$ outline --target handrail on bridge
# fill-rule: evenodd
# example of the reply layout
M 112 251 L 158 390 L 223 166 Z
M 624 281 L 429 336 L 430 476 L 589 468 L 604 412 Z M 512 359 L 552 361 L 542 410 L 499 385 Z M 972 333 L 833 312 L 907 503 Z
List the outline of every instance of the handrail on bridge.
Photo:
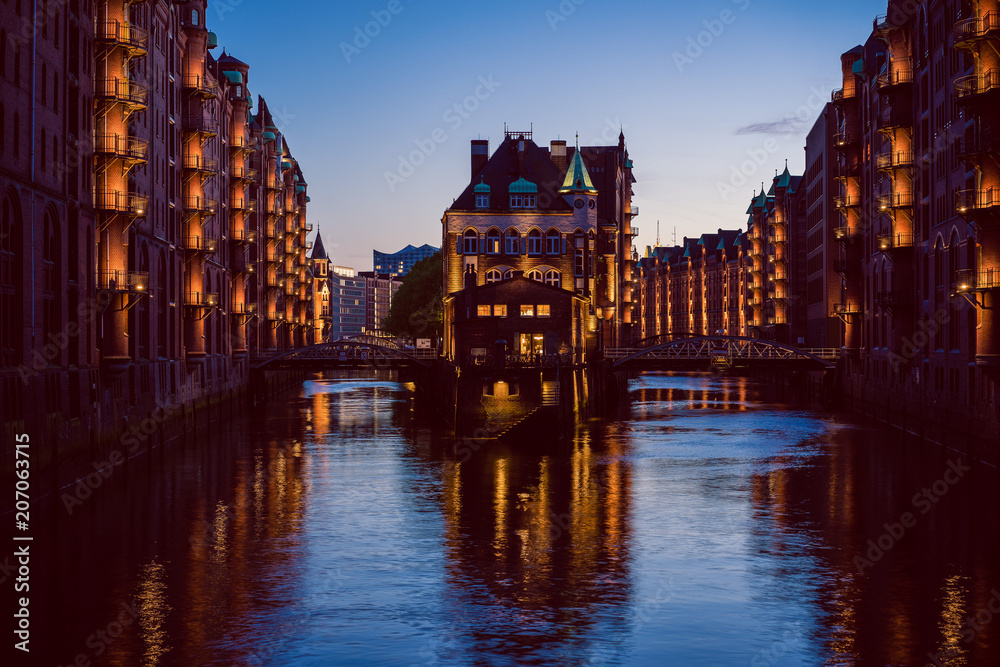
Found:
M 312 345 L 267 355 L 255 355 L 252 360 L 251 370 L 261 370 L 276 362 L 297 360 L 308 361 L 365 361 L 369 362 L 386 361 L 404 361 L 408 360 L 425 367 L 438 356 L 436 350 L 405 350 L 398 346 L 394 347 L 382 344 L 384 340 L 373 337 L 355 337 Z
M 613 361 L 616 368 L 629 362 L 646 358 L 652 360 L 682 361 L 709 360 L 724 357 L 730 360 L 790 360 L 813 361 L 825 368 L 833 368 L 832 362 L 841 356 L 838 348 L 797 348 L 783 343 L 755 338 L 736 336 L 694 336 L 679 338 L 649 347 L 625 348 L 605 348 L 605 357 Z

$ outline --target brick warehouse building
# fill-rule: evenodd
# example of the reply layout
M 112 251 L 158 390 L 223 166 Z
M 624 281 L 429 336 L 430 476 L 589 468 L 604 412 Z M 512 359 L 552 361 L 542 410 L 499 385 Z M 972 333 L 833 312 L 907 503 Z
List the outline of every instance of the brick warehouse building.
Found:
M 247 87 L 249 66 L 229 56 L 212 57 L 218 39 L 205 26 L 206 2 L 71 1 L 67 3 L 0 2 L 0 157 L 0 418 L 7 433 L 26 431 L 46 445 L 38 452 L 45 464 L 90 466 L 100 442 L 112 442 L 163 404 L 185 411 L 242 390 L 247 378 L 249 355 L 306 344 L 312 339 L 306 258 L 306 181 L 263 98 L 255 105 Z M 75 449 L 55 446 L 65 442 L 86 443 Z
M 984 443 L 1000 440 L 1000 308 L 996 307 L 1000 280 L 1000 176 L 997 144 L 1000 80 L 1000 2 L 991 2 L 889 2 L 886 14 L 875 19 L 869 40 L 841 55 L 843 82 L 807 136 L 805 177 L 778 175 L 767 193 L 756 194 L 750 206 L 743 275 L 747 332 L 810 347 L 842 347 L 841 375 L 849 403 L 865 412 L 882 416 L 944 443 L 956 429 Z M 650 248 L 641 264 L 642 318 L 645 335 L 670 331 L 686 322 L 698 333 L 698 286 L 690 285 L 696 267 L 683 259 L 692 250 L 687 239 L 684 248 Z M 995 444 L 978 455 L 996 461 Z
M 553 141 L 548 149 L 534 143 L 531 132 L 505 131 L 505 138 L 491 158 L 487 140 L 471 141 L 471 182 L 442 217 L 442 240 L 444 256 L 444 291 L 446 301 L 465 287 L 465 273 L 471 269 L 479 287 L 512 278 L 520 271 L 527 278 L 578 295 L 590 303 L 585 330 L 596 331 L 602 343 L 609 346 L 632 338 L 632 218 L 638 213 L 631 204 L 633 176 L 623 134 L 616 146 L 568 148 L 565 141 Z M 446 356 L 458 360 L 469 346 L 456 343 L 453 331 L 445 330 Z M 523 353 L 520 339 L 511 342 L 513 353 Z

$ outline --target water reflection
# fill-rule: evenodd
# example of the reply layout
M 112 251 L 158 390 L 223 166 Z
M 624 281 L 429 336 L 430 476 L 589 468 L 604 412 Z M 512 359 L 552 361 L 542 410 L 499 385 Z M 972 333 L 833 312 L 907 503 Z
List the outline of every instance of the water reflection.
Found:
M 846 664 L 1000 664 L 1000 502 L 995 471 L 967 467 L 954 452 L 918 445 L 739 378 L 649 374 L 634 381 L 631 407 L 615 421 L 588 423 L 565 442 L 486 443 L 467 456 L 456 456 L 454 440 L 436 428 L 404 386 L 389 382 L 313 381 L 283 400 L 159 451 L 117 472 L 70 514 L 56 496 L 37 508 L 49 530 L 37 541 L 37 664 L 70 664 L 81 655 L 95 665 L 560 664 Z

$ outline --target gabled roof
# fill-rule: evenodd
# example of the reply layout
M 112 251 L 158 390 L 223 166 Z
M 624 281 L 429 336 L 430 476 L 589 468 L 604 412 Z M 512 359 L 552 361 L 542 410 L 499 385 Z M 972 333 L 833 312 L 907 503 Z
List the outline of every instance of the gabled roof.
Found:
M 582 155 L 578 147 L 567 169 L 562 186 L 559 190 L 560 194 L 571 194 L 582 193 L 586 194 L 597 195 L 598 191 L 594 186 L 584 163 Z
M 511 186 L 519 181 L 524 181 L 519 187 L 533 186 L 538 194 L 535 210 L 568 212 L 574 209 L 559 193 L 559 188 L 564 180 L 564 173 L 552 160 L 547 149 L 541 148 L 530 139 L 505 138 L 481 170 L 473 176 L 470 182 L 449 208 L 450 211 L 474 211 L 476 188 L 482 184 L 490 187 L 490 191 L 496 193 L 508 193 Z M 491 197 L 489 210 L 506 211 L 510 203 L 505 196 Z M 524 153 L 519 155 L 519 145 L 523 141 Z

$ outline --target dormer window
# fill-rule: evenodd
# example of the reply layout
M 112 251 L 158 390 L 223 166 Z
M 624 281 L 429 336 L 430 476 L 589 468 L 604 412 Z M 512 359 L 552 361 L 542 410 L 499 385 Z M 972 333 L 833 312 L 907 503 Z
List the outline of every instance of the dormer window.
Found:
M 481 183 L 475 186 L 474 190 L 475 196 L 475 209 L 488 209 L 490 204 L 490 193 L 491 191 L 490 186 L 481 181 Z
M 509 208 L 514 209 L 535 208 L 538 190 L 537 185 L 523 178 L 521 178 L 511 184 L 508 189 L 509 199 Z

